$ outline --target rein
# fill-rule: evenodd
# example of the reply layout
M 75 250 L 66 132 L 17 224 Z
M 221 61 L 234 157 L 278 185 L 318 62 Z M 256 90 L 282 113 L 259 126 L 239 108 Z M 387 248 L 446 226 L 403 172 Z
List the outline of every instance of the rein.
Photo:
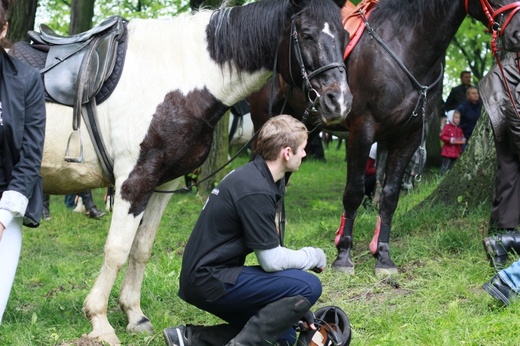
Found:
M 161 193 L 174 193 L 184 191 L 193 187 L 195 187 L 199 185 L 203 182 L 207 180 L 215 175 L 227 166 L 239 156 L 252 142 L 257 136 L 259 132 L 259 130 L 257 130 L 249 140 L 232 156 L 229 160 L 216 170 L 209 175 L 204 178 L 196 183 L 189 186 L 174 190 L 159 190 L 155 189 L 154 192 Z
M 505 29 L 511 20 L 514 15 L 520 10 L 520 1 L 515 2 L 501 7 L 495 11 L 491 5 L 488 0 L 480 0 L 483 12 L 488 20 L 488 30 L 493 33 L 493 40 L 497 40 L 495 34 L 498 34 L 498 36 L 502 36 Z M 510 10 L 512 10 L 503 25 L 496 21 L 497 16 L 505 14 L 503 13 Z M 465 0 L 465 9 L 468 14 L 469 6 L 469 0 Z
M 424 157 L 426 134 L 426 116 L 427 112 L 426 103 L 427 94 L 429 90 L 442 80 L 444 70 L 442 63 L 440 73 L 436 80 L 431 84 L 429 86 L 423 85 L 418 81 L 410 71 L 374 30 L 369 23 L 362 10 L 360 8 L 359 13 L 370 36 L 376 40 L 402 69 L 409 78 L 416 88 L 419 94 L 419 97 L 412 113 L 403 126 L 406 126 L 411 119 L 419 114 L 419 109 L 421 109 L 422 115 L 422 124 L 421 143 L 419 147 L 420 152 L 419 165 L 419 173 L 417 173 L 415 177 L 416 181 L 420 181 L 422 173 Z
M 502 76 L 504 86 L 508 95 L 510 101 L 517 116 L 520 118 L 520 115 L 515 104 L 515 102 L 501 62 L 498 53 L 498 45 L 497 41 L 499 37 L 503 36 L 504 31 L 514 15 L 520 10 L 520 1 L 515 2 L 501 7 L 495 11 L 490 4 L 488 0 L 480 0 L 483 12 L 488 20 L 488 30 L 492 36 L 491 41 L 492 55 L 494 56 Z M 502 25 L 496 18 L 500 15 L 501 20 L 505 12 L 509 10 L 512 10 Z M 520 73 L 520 64 L 518 60 L 520 56 L 517 52 L 517 67 Z M 468 0 L 465 0 L 465 8 L 467 14 L 468 12 Z

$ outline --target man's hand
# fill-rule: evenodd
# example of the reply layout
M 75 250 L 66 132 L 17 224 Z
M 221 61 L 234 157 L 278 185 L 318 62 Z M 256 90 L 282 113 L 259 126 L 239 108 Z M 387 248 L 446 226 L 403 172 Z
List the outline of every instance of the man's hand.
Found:
M 326 267 L 326 256 L 324 252 L 321 248 L 315 248 L 315 250 L 317 258 L 317 264 L 312 270 L 318 273 L 321 273 Z
M 315 319 L 315 314 L 310 309 L 301 319 L 298 325 L 300 329 L 313 330 L 317 330 L 317 328 L 314 323 Z

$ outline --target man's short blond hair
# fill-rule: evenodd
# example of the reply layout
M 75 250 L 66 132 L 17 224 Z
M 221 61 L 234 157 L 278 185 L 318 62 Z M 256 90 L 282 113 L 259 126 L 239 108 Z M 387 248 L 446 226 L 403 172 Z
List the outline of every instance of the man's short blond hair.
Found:
M 255 154 L 262 156 L 265 160 L 272 161 L 276 160 L 281 149 L 288 147 L 295 152 L 300 145 L 306 140 L 308 136 L 307 129 L 302 122 L 287 114 L 282 114 L 269 119 L 262 127 L 259 133 L 258 138 L 256 143 Z

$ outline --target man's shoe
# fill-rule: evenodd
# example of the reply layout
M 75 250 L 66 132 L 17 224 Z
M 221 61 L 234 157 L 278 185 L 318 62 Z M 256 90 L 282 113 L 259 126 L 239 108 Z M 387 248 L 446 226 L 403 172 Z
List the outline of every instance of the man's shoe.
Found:
M 488 258 L 490 262 L 490 266 L 494 267 L 496 271 L 503 269 L 507 260 L 508 256 L 508 251 L 503 245 L 500 240 L 497 236 L 490 237 L 484 238 L 482 242 Z
M 102 218 L 105 214 L 105 213 L 99 210 L 95 207 L 92 207 L 87 213 L 87 217 L 90 218 L 98 219 Z
M 180 326 L 168 328 L 163 330 L 163 336 L 165 340 L 167 346 L 191 346 L 191 334 L 192 334 L 190 326 L 186 326 L 178 325 Z
M 490 228 L 488 231 L 488 236 L 497 236 L 503 234 L 511 233 L 515 231 L 515 228 L 504 228 L 490 227 Z
M 496 299 L 501 301 L 506 306 L 510 305 L 511 299 L 515 297 L 517 294 L 502 280 L 497 273 L 491 280 L 483 285 L 483 289 Z

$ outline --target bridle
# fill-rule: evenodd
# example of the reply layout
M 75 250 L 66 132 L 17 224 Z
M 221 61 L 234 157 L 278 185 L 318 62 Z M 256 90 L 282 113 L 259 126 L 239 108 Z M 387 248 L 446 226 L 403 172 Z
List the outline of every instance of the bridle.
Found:
M 413 111 L 408 119 L 402 127 L 403 128 L 408 124 L 411 119 L 416 118 L 420 113 L 422 120 L 421 140 L 419 148 L 420 153 L 419 164 L 419 173 L 416 173 L 415 180 L 419 182 L 421 180 L 423 163 L 425 155 L 426 127 L 426 117 L 428 113 L 427 108 L 427 96 L 429 91 L 442 80 L 444 72 L 443 65 L 440 65 L 440 73 L 436 80 L 429 85 L 424 85 L 419 82 L 412 73 L 392 50 L 375 31 L 370 24 L 365 14 L 364 10 L 360 8 L 358 13 L 363 21 L 368 34 L 382 46 L 382 47 L 392 58 L 408 77 L 418 92 L 419 96 Z
M 307 73 L 303 60 L 298 34 L 296 27 L 296 18 L 303 12 L 301 12 L 296 13 L 291 16 L 291 28 L 290 45 L 294 47 L 295 58 L 299 66 L 300 72 L 303 82 L 301 88 L 309 103 L 304 113 L 301 121 L 305 124 L 311 111 L 315 111 L 315 105 L 319 100 L 321 96 L 319 92 L 314 88 L 312 86 L 310 80 L 320 74 L 330 69 L 337 68 L 342 72 L 347 69 L 343 60 L 341 63 L 331 63 L 321 67 L 309 73 Z M 295 84 L 291 68 L 289 68 L 289 72 L 292 84 L 295 85 Z M 291 66 L 292 58 L 292 51 L 290 48 L 289 53 L 289 66 Z
M 501 73 L 504 85 L 510 100 L 517 116 L 520 117 L 518 110 L 508 83 L 498 54 L 498 45 L 497 41 L 499 37 L 503 36 L 504 30 L 510 22 L 515 14 L 520 10 L 520 1 L 517 1 L 494 10 L 488 0 L 480 0 L 483 11 L 488 21 L 488 29 L 492 36 L 491 41 L 491 47 L 493 56 L 494 56 Z M 498 16 L 503 16 L 506 11 L 511 11 L 505 21 L 501 24 L 497 19 Z M 469 0 L 465 0 L 465 9 L 468 14 L 468 4 Z M 519 72 L 520 70 L 520 64 L 519 66 Z
M 496 10 L 495 11 L 488 0 L 480 0 L 481 5 L 484 13 L 488 21 L 488 30 L 492 33 L 493 37 L 492 42 L 495 41 L 497 36 L 502 36 L 505 29 L 511 20 L 514 15 L 520 10 L 520 1 L 515 2 L 501 7 Z M 497 17 L 504 14 L 507 11 L 511 11 L 509 15 L 503 23 L 503 24 L 497 21 Z M 465 0 L 465 9 L 468 14 L 469 5 L 469 0 Z
M 319 92 L 313 87 L 310 81 L 312 78 L 330 69 L 337 68 L 342 72 L 346 71 L 346 67 L 344 61 L 340 63 L 330 63 L 311 72 L 307 73 L 304 62 L 298 37 L 298 32 L 296 26 L 296 18 L 303 12 L 301 11 L 291 15 L 290 38 L 290 46 L 294 47 L 295 58 L 297 62 L 303 82 L 301 89 L 309 102 L 302 116 L 301 121 L 305 126 L 311 111 L 316 111 L 315 106 L 321 96 Z M 278 227 L 280 244 L 283 246 L 283 242 L 285 230 L 284 188 L 285 184 L 285 178 L 283 178 L 281 190 L 281 198 L 278 203 L 278 208 L 280 215 L 278 222 Z M 289 54 L 288 59 L 289 73 L 292 85 L 296 86 L 292 72 L 292 51 L 289 46 Z M 269 98 L 269 104 L 268 113 L 270 117 L 274 115 L 272 113 L 274 89 L 274 80 L 271 84 L 271 94 Z M 273 71 L 273 79 L 277 65 L 278 51 L 275 56 L 275 61 Z M 282 109 L 282 113 L 288 101 L 286 97 Z M 313 131 L 319 127 L 317 127 Z

